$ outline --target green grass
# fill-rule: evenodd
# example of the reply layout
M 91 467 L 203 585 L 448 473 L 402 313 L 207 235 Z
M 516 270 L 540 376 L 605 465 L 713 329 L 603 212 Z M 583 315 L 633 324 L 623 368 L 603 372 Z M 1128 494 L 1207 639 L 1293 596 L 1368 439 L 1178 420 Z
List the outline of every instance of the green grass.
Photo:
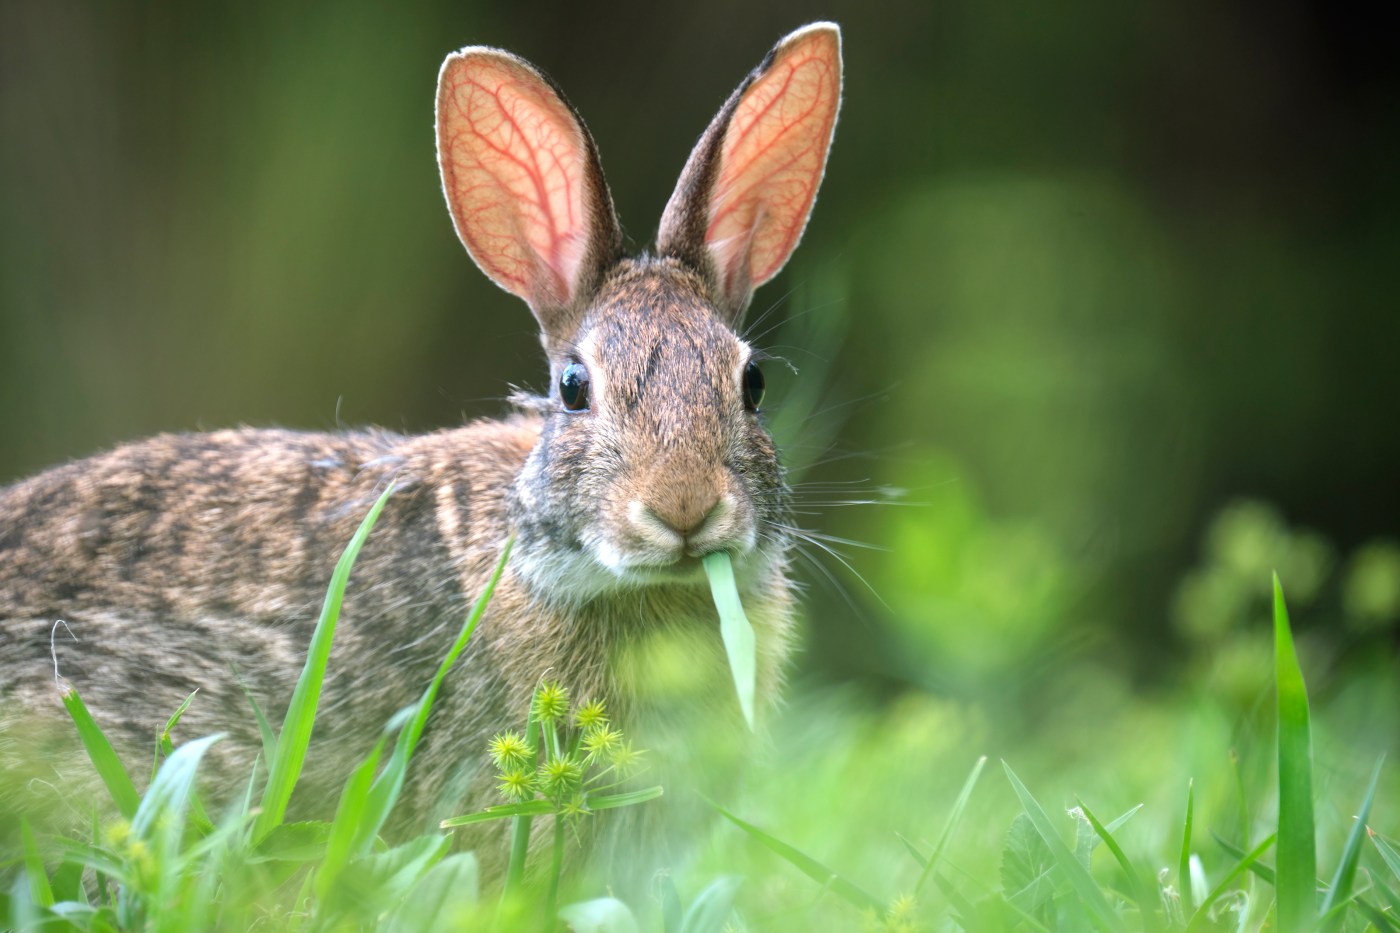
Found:
M 101 811 L 71 800 L 91 820 L 79 835 L 21 822 L 16 840 L 0 839 L 0 927 L 53 930 L 328 929 L 551 929 L 712 933 L 726 929 L 1228 931 L 1400 931 L 1400 847 L 1394 842 L 1396 779 L 1381 761 L 1385 747 L 1344 712 L 1314 717 L 1280 583 L 1274 581 L 1274 696 L 1254 720 L 1242 722 L 1207 697 L 1099 695 L 1102 685 L 1079 684 L 1092 701 L 1057 700 L 1048 717 L 1079 711 L 1073 723 L 1008 737 L 972 709 L 916 693 L 883 705 L 828 689 L 796 696 L 773 722 L 770 755 L 754 758 L 744 787 L 710 803 L 716 819 L 644 894 L 614 895 L 628 886 L 598 867 L 566 859 L 572 821 L 610 819 L 610 809 L 649 805 L 665 788 L 620 786 L 617 749 L 602 709 L 572 708 L 564 685 L 542 684 L 513 738 L 494 746 L 501 775 L 521 772 L 514 798 L 409 840 L 383 837 L 442 682 L 468 645 L 509 555 L 509 545 L 420 701 L 394 718 L 346 779 L 332 821 L 289 823 L 284 818 L 305 757 L 344 588 L 385 499 L 380 498 L 338 563 L 287 717 L 276 734 L 253 704 L 271 769 L 255 768 L 235 805 L 211 814 L 199 799 L 195 780 L 217 735 L 173 746 L 169 734 L 193 696 L 154 739 L 158 764 L 142 792 L 75 691 L 63 699 L 110 801 Z M 453 852 L 452 828 L 505 818 L 515 827 L 506 852 Z M 504 885 L 482 886 L 480 857 L 507 864 Z M 551 819 L 551 839 L 531 846 L 531 822 Z M 986 777 L 984 752 L 1000 745 L 1000 777 Z M 735 614 L 722 598 L 725 568 L 711 568 L 721 611 Z M 1371 684 L 1386 697 L 1391 680 Z

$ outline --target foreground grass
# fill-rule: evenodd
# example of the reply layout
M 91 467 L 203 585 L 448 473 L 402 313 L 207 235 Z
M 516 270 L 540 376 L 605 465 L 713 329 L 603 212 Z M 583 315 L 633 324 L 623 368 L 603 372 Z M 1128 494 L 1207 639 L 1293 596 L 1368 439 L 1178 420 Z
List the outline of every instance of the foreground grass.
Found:
M 1275 692 L 1268 715 L 1243 730 L 1212 703 L 1147 702 L 1099 682 L 1078 685 L 1085 697 L 1055 706 L 1073 720 L 1034 737 L 1001 735 L 974 710 L 915 694 L 884 708 L 831 692 L 797 697 L 776 725 L 767 760 L 755 761 L 749 786 L 714 805 L 716 822 L 648 893 L 622 901 L 579 878 L 560 877 L 567 815 L 605 820 L 612 805 L 644 805 L 652 791 L 626 799 L 568 784 L 457 822 L 507 817 L 517 823 L 506 892 L 482 889 L 475 855 L 454 851 L 446 832 L 393 841 L 381 839 L 444 675 L 464 650 L 491 594 L 487 587 L 420 701 L 395 718 L 346 783 L 332 822 L 286 823 L 286 811 L 306 754 L 340 602 L 356 555 L 383 504 L 380 500 L 339 563 L 288 714 L 277 731 L 260 716 L 267 772 L 249 775 L 246 794 L 228 813 L 209 814 L 199 800 L 195 778 L 215 735 L 174 747 L 169 738 L 180 709 L 157 742 L 163 759 L 142 793 L 74 692 L 64 699 L 111 800 L 112 819 L 94 816 L 90 835 L 74 840 L 24 828 L 0 866 L 14 881 L 0 895 L 0 923 L 18 929 L 86 930 L 299 929 L 531 929 L 717 931 L 724 929 L 1211 930 L 1400 930 L 1400 849 L 1368 824 L 1373 807 L 1383 827 L 1394 826 L 1395 781 L 1378 759 L 1389 738 L 1356 734 L 1314 753 L 1313 720 L 1281 589 L 1274 599 Z M 561 742 L 565 709 L 542 713 L 537 700 L 521 740 L 561 774 L 584 743 L 586 728 Z M 528 852 L 530 819 L 554 820 L 553 845 Z M 981 753 L 1001 746 L 1003 763 L 988 766 Z

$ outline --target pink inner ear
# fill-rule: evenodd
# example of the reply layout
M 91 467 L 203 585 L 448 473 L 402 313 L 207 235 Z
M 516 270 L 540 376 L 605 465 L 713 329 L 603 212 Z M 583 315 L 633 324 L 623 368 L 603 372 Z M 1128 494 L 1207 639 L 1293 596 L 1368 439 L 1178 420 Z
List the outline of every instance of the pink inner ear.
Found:
M 458 232 L 477 264 L 499 285 L 535 304 L 566 305 L 572 300 L 576 276 L 587 247 L 587 224 L 583 202 L 587 154 L 583 137 L 570 110 L 538 75 L 502 53 L 476 50 L 450 62 L 443 76 L 439 99 L 439 150 L 445 188 Z
M 751 286 L 761 285 L 780 270 L 800 239 L 823 173 L 840 97 L 839 39 L 833 29 L 813 29 L 781 49 L 767 71 L 746 91 L 730 122 L 722 147 L 720 171 L 713 191 L 706 239 L 720 268 L 726 291 L 733 294 L 734 278 L 744 274 L 744 257 Z

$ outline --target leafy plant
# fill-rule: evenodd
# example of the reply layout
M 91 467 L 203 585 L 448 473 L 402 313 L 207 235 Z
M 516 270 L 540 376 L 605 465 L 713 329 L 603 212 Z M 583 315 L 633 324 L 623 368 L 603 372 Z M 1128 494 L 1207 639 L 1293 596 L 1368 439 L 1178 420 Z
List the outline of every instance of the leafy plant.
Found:
M 442 820 L 441 828 L 453 828 L 502 819 L 513 819 L 511 852 L 503 900 L 515 896 L 523 878 L 532 820 L 538 816 L 553 816 L 553 844 L 545 913 L 553 915 L 563 862 L 566 828 L 600 811 L 637 805 L 662 796 L 661 785 L 624 792 L 616 790 L 641 768 L 643 752 L 610 723 L 603 700 L 593 700 L 571 708 L 568 690 L 556 682 L 542 682 L 533 694 L 524 734 L 514 731 L 498 732 L 489 743 L 489 754 L 498 774 L 498 792 L 507 802 L 478 812 Z
M 1060 825 L 1005 762 L 1005 774 L 1021 807 L 1007 834 L 1001 860 L 1001 890 L 978 898 L 963 891 L 935 868 L 981 770 L 980 760 L 961 792 L 938 843 L 930 857 L 902 836 L 907 851 L 921 866 L 919 888 L 931 877 L 952 908 L 957 925 L 968 931 L 1013 929 L 1042 930 L 1074 929 L 1168 931 L 1220 929 L 1226 915 L 1234 915 L 1233 928 L 1244 930 L 1269 918 L 1282 931 L 1338 930 L 1369 925 L 1383 931 L 1400 930 L 1395 914 L 1400 905 L 1396 889 L 1373 876 L 1370 881 L 1385 903 L 1377 906 L 1356 887 L 1363 837 L 1368 834 L 1387 869 L 1400 881 L 1400 851 L 1366 826 L 1382 771 L 1379 761 L 1329 884 L 1317 879 L 1310 715 L 1306 688 L 1296 654 L 1281 586 L 1274 578 L 1274 612 L 1278 737 L 1278 833 L 1269 834 L 1246 851 L 1220 840 L 1233 861 L 1210 882 L 1199 856 L 1192 851 L 1193 793 L 1189 788 L 1175 886 L 1169 885 L 1165 869 L 1154 881 L 1113 834 L 1142 809 L 1138 805 L 1106 825 L 1081 801 L 1068 813 L 1076 828 L 1072 843 L 1062 838 Z M 887 930 L 916 928 L 914 899 L 906 894 L 882 901 L 848 878 L 775 836 L 717 806 L 720 813 L 763 846 L 867 917 L 867 926 Z M 1093 854 L 1103 843 L 1121 872 L 1121 886 L 1106 884 L 1094 873 Z M 1273 886 L 1273 905 L 1256 912 L 1245 883 L 1251 873 Z M 1269 868 L 1260 859 L 1277 845 L 1278 868 Z

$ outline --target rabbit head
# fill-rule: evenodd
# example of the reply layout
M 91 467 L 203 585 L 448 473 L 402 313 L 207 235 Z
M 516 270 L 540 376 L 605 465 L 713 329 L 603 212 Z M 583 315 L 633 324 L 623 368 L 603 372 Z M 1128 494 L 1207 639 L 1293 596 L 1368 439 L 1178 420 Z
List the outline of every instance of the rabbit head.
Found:
M 547 596 L 573 601 L 618 589 L 701 581 L 700 558 L 713 551 L 730 551 L 741 580 L 757 578 L 783 555 L 785 489 L 776 450 L 760 419 L 763 385 L 758 353 L 737 333 L 754 289 L 780 271 L 801 237 L 824 169 L 840 102 L 840 36 L 835 24 L 817 23 L 786 36 L 732 94 L 698 142 L 663 213 L 655 256 L 623 257 L 622 238 L 593 138 L 554 84 L 526 61 L 500 50 L 472 46 L 448 57 L 441 70 L 437 100 L 438 153 L 445 195 L 458 235 L 477 264 L 494 282 L 527 302 L 538 322 L 552 380 L 548 397 L 516 399 L 540 414 L 541 434 L 511 492 L 511 518 L 518 537 L 516 570 Z

